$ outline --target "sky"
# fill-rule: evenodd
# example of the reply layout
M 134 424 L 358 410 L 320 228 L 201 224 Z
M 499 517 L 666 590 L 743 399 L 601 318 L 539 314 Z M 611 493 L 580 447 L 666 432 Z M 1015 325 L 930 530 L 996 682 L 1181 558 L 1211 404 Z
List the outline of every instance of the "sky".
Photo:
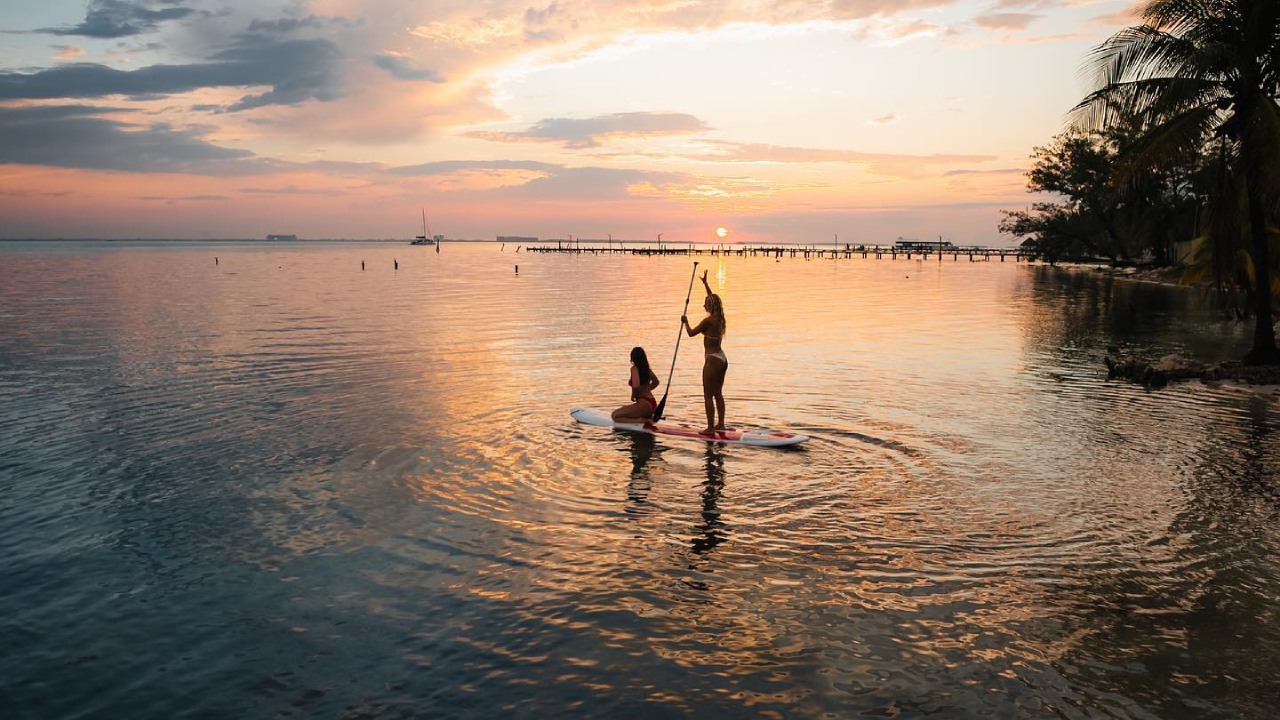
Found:
M 459 239 L 494 239 L 498 236 L 714 243 L 722 226 L 729 242 L 890 243 L 900 237 L 992 246 L 1018 242 L 997 232 L 1001 209 L 1021 209 L 1038 198 L 1025 190 L 1031 153 L 1068 127 L 1070 110 L 1092 87 L 1082 69 L 1090 50 L 1135 20 L 1130 0 L 368 0 L 0 0 L 0 238 L 256 238 L 291 233 L 304 238 L 409 238 L 422 233 L 424 211 L 431 233 Z

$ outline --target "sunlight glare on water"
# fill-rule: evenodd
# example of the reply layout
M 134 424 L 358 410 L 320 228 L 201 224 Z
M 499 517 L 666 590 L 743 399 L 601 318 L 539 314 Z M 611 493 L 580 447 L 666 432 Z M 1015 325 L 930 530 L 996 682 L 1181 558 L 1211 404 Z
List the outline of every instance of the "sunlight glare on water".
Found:
M 631 346 L 647 348 L 673 420 L 702 423 L 701 338 L 681 338 L 671 385 L 666 384 L 693 267 L 690 257 L 540 254 L 487 244 L 419 248 L 378 244 L 7 243 L 0 247 L 0 550 L 8 589 L 0 603 L 7 642 L 0 691 L 19 717 L 523 716 L 908 717 L 1263 717 L 1273 705 L 1280 658 L 1275 390 L 1193 382 L 1154 391 L 1107 380 L 1101 357 L 1109 345 L 1222 360 L 1244 354 L 1249 328 L 1221 321 L 1189 291 L 1024 263 L 722 256 L 696 258 L 727 306 L 728 421 L 810 435 L 801 449 L 771 450 L 625 433 L 573 423 L 568 409 L 625 404 Z M 694 282 L 688 314 L 701 317 L 701 285 Z

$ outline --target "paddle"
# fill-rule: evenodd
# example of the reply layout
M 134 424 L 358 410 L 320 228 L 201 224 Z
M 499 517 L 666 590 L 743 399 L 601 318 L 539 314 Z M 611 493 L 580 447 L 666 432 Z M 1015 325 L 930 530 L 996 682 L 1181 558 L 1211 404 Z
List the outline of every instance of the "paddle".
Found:
M 662 419 L 674 371 L 675 363 L 678 352 L 680 341 L 684 333 L 684 326 L 681 322 L 680 330 L 678 335 L 666 389 L 662 398 L 654 411 L 653 422 L 656 423 Z M 691 277 L 682 315 L 687 315 L 687 310 L 691 296 L 691 292 L 696 273 L 698 262 L 694 261 Z

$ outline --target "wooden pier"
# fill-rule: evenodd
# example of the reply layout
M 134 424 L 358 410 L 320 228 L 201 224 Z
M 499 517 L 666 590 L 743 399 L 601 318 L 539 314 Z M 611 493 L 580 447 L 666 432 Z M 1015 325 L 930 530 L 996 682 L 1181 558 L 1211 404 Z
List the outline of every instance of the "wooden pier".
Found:
M 905 249 L 893 246 L 863 245 L 840 247 L 794 246 L 789 245 L 763 246 L 712 245 L 708 244 L 664 245 L 625 245 L 621 243 L 602 245 L 560 241 L 554 245 L 545 242 L 524 247 L 525 252 L 605 255 L 616 254 L 675 256 L 756 256 L 780 258 L 785 257 L 811 259 L 850 259 L 859 257 L 865 259 L 911 259 L 943 261 L 948 255 L 954 263 L 964 257 L 970 262 L 988 262 L 995 256 L 1003 263 L 1008 257 L 1017 262 L 1033 260 L 1033 254 L 1027 250 L 1015 247 L 999 248 L 977 246 Z

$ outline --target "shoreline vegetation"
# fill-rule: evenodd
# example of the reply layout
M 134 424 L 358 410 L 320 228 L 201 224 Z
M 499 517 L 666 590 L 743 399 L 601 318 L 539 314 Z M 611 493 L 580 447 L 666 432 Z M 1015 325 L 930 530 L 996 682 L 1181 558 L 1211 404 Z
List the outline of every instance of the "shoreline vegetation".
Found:
M 999 232 L 1020 239 L 1049 263 L 1079 257 L 1102 257 L 1121 267 L 1145 258 L 1166 266 L 1184 265 L 1189 285 L 1211 284 L 1229 310 L 1253 320 L 1253 345 L 1241 360 L 1250 365 L 1280 366 L 1280 348 L 1274 323 L 1280 256 L 1273 247 L 1280 238 L 1280 52 L 1280 3 L 1275 0 L 1222 0 L 1206 3 L 1145 0 L 1135 8 L 1138 23 L 1112 35 L 1088 54 L 1083 68 L 1094 88 L 1068 113 L 1070 128 L 1034 150 L 1026 188 L 1047 198 L 1018 210 L 1004 210 Z M 1128 274 L 1136 279 L 1165 283 L 1178 271 L 1139 270 Z

